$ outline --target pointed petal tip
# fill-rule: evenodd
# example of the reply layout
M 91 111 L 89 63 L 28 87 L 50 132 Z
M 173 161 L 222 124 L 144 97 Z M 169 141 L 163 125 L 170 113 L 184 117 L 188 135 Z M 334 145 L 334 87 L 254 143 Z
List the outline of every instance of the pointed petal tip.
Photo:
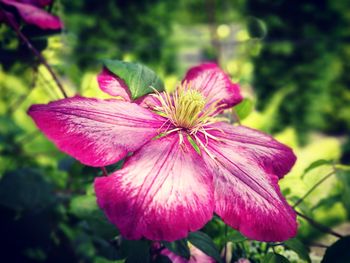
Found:
M 127 160 L 122 170 L 117 171 L 108 177 L 96 178 L 94 185 L 99 206 L 106 214 L 109 220 L 118 228 L 122 235 L 129 239 L 139 239 L 143 237 L 157 241 L 173 241 L 186 237 L 190 231 L 195 231 L 200 229 L 212 218 L 214 207 L 212 178 L 198 154 L 188 146 L 187 152 L 179 146 L 178 134 L 166 136 L 148 143 Z M 198 186 L 194 192 L 194 186 Z
M 243 98 L 240 92 L 240 89 L 238 84 L 232 82 L 229 76 L 215 63 L 210 62 L 206 62 L 193 67 L 188 70 L 182 82 L 191 83 L 191 87 L 196 89 L 202 93 L 208 99 L 207 106 L 215 102 L 219 104 L 217 105 L 220 109 L 217 113 L 221 112 L 223 110 L 234 106 L 241 102 Z
M 163 118 L 135 104 L 123 101 L 86 98 L 76 96 L 71 98 L 63 99 L 45 104 L 39 104 L 33 105 L 28 109 L 28 113 L 32 118 L 40 130 L 62 151 L 74 157 L 82 163 L 86 165 L 97 167 L 105 166 L 115 163 L 126 156 L 129 151 L 134 151 L 158 134 L 159 127 L 163 124 Z
M 131 101 L 131 95 L 128 87 L 124 81 L 116 75 L 110 71 L 104 66 L 101 72 L 98 74 L 97 79 L 100 89 L 104 92 L 112 96 L 117 96 L 121 97 L 125 100 L 127 101 Z

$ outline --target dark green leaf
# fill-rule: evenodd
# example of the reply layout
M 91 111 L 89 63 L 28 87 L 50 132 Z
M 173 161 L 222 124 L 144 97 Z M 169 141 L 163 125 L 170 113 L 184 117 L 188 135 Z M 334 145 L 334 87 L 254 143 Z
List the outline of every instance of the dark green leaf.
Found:
M 267 33 L 267 28 L 266 24 L 262 20 L 255 17 L 250 17 L 248 20 L 247 24 L 247 28 L 250 36 L 252 38 L 257 38 L 261 39 L 265 37 Z
M 190 257 L 190 253 L 186 238 L 181 240 L 179 240 L 172 242 L 163 242 L 164 246 L 171 251 L 180 256 L 184 258 L 189 259 Z
M 321 263 L 349 263 L 350 261 L 350 236 L 346 236 L 338 240 L 327 249 L 323 259 L 322 259 Z
M 144 240 L 125 240 L 125 238 L 122 242 L 122 250 L 124 253 L 126 257 L 126 263 L 146 263 L 150 262 L 150 243 Z
M 296 238 L 292 238 L 294 239 L 290 239 L 285 242 L 286 247 L 294 251 L 298 254 L 300 258 L 308 262 L 312 262 L 311 261 L 309 254 L 309 250 L 301 241 Z
M 268 255 L 267 253 L 263 260 L 263 263 L 289 263 L 290 261 L 286 258 L 283 256 L 279 254 L 272 253 L 268 253 Z
M 172 263 L 172 261 L 166 256 L 162 255 L 158 255 L 154 262 L 155 263 Z
M 222 261 L 220 257 L 220 254 L 217 248 L 210 237 L 206 234 L 202 232 L 198 231 L 197 232 L 193 232 L 188 235 L 188 241 L 191 243 L 206 254 L 214 259 L 219 262 L 223 262 Z
M 153 92 L 153 88 L 159 91 L 164 91 L 164 85 L 160 78 L 156 75 L 154 71 L 143 65 L 137 63 L 125 62 L 117 60 L 105 60 L 104 65 L 113 73 L 123 80 L 128 87 L 132 98 L 134 100 L 142 96 Z
M 46 181 L 41 173 L 33 169 L 20 169 L 15 171 L 6 173 L 3 177 L 0 182 L 0 204 L 13 209 L 19 210 L 23 210 L 28 209 L 28 210 L 39 209 L 43 208 L 47 206 L 55 201 L 55 197 L 53 193 L 51 184 Z
M 240 120 L 242 120 L 249 116 L 249 114 L 253 111 L 254 107 L 254 104 L 252 100 L 248 98 L 244 98 L 243 101 L 233 108 L 235 109 L 238 116 L 239 116 Z
M 328 160 L 320 159 L 321 160 L 317 160 L 313 162 L 305 169 L 303 174 L 302 177 L 303 177 L 310 171 L 318 167 L 325 165 L 330 165 L 334 162 L 332 160 Z

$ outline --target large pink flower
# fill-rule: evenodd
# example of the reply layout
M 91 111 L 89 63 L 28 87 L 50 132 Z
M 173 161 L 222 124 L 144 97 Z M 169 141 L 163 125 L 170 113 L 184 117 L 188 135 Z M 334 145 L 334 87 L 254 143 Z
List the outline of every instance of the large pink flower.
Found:
M 86 165 L 97 166 L 106 166 L 114 163 L 133 152 L 132 156 L 127 157 L 123 168 L 107 176 L 95 179 L 95 189 L 99 206 L 103 209 L 110 221 L 115 224 L 126 238 L 133 239 L 147 238 L 153 240 L 164 240 L 171 241 L 186 237 L 189 231 L 195 231 L 203 227 L 212 217 L 215 212 L 230 226 L 237 229 L 249 238 L 264 241 L 282 241 L 294 236 L 297 228 L 295 213 L 280 193 L 278 182 L 292 167 L 296 159 L 291 149 L 275 140 L 267 134 L 242 126 L 231 126 L 215 116 L 223 110 L 240 102 L 242 98 L 240 94 L 238 85 L 232 83 L 227 75 L 213 63 L 201 64 L 189 70 L 182 83 L 173 94 L 161 93 L 147 95 L 132 103 L 126 82 L 105 69 L 98 78 L 102 90 L 112 95 L 122 97 L 123 100 L 105 100 L 76 97 L 52 102 L 46 105 L 34 105 L 29 109 L 29 113 L 39 127 L 60 149 L 76 158 Z
M 57 17 L 52 15 L 43 9 L 41 9 L 50 4 L 53 0 L 0 0 L 0 5 L 3 4 L 7 8 L 14 8 L 18 13 L 22 20 L 27 24 L 33 25 L 38 27 L 42 29 L 58 30 L 62 28 L 62 24 L 61 20 Z M 0 13 L 0 22 L 3 21 L 10 19 L 12 20 L 12 23 L 16 23 L 14 17 L 11 11 L 6 11 L 5 15 L 1 10 Z M 6 14 L 7 19 L 5 17 Z

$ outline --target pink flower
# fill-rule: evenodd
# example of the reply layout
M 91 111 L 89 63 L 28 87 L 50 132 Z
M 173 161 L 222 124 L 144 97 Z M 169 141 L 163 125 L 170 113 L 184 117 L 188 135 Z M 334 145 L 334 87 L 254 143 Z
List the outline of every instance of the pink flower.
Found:
M 212 258 L 190 243 L 189 242 L 190 258 L 186 259 L 165 248 L 160 251 L 160 254 L 168 257 L 172 263 L 215 263 L 216 261 Z
M 129 239 L 139 239 L 143 237 L 148 239 L 172 241 L 186 237 L 189 231 L 195 231 L 203 227 L 215 213 L 221 217 L 223 221 L 249 238 L 264 241 L 282 241 L 295 236 L 297 227 L 295 213 L 280 193 L 278 182 L 292 167 L 296 159 L 291 149 L 275 140 L 267 134 L 242 126 L 232 126 L 215 116 L 224 109 L 231 107 L 242 100 L 238 85 L 232 83 L 227 75 L 213 63 L 207 63 L 189 69 L 182 83 L 172 95 L 164 92 L 146 96 L 134 102 L 130 101 L 130 96 L 126 84 L 118 77 L 105 69 L 98 77 L 101 89 L 109 94 L 122 97 L 124 101 L 111 99 L 105 100 L 77 97 L 59 100 L 45 105 L 33 105 L 29 110 L 29 114 L 34 120 L 39 128 L 62 150 L 87 165 L 100 167 L 112 164 L 126 157 L 132 151 L 132 156 L 127 157 L 123 168 L 105 177 L 95 178 L 95 189 L 98 204 L 104 211 L 110 221 L 118 227 L 122 235 Z
M 46 11 L 41 9 L 48 5 L 53 1 L 51 0 L 0 0 L 0 5 L 2 5 L 7 9 L 6 13 L 7 19 L 11 19 L 12 23 L 16 23 L 14 16 L 12 11 L 11 13 L 11 8 L 14 8 L 18 13 L 21 18 L 25 23 L 36 26 L 42 29 L 46 29 L 57 30 L 61 29 L 63 25 L 61 21 L 58 17 L 52 15 Z M 0 21 L 6 21 L 5 15 L 0 11 Z

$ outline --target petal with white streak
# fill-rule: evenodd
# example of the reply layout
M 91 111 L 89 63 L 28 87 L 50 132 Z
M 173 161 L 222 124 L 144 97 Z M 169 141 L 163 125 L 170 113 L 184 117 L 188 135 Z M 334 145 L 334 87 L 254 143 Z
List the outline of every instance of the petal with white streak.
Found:
M 216 102 L 218 106 L 222 109 L 230 108 L 235 105 L 239 103 L 243 99 L 240 93 L 239 85 L 232 82 L 227 74 L 214 63 L 206 63 L 193 67 L 188 71 L 184 79 L 183 78 L 183 83 L 188 83 L 192 89 L 198 90 L 201 94 L 207 98 L 207 107 L 209 107 L 212 103 Z
M 103 209 L 110 221 L 117 226 L 123 236 L 129 239 L 139 239 L 143 237 L 153 240 L 162 240 L 171 241 L 186 237 L 189 231 L 195 231 L 203 227 L 206 222 L 210 220 L 213 214 L 213 191 L 212 178 L 199 155 L 185 138 L 181 145 L 178 133 L 172 134 L 150 142 L 143 147 L 127 160 L 124 167 L 109 176 L 95 179 L 95 190 L 99 206 Z
M 296 215 L 280 192 L 277 175 L 281 176 L 289 170 L 295 161 L 295 156 L 289 148 L 274 140 L 269 136 L 257 131 L 247 128 L 220 124 L 212 126 L 213 130 L 208 129 L 209 136 L 198 135 L 206 149 L 203 158 L 211 169 L 214 176 L 215 196 L 215 211 L 227 224 L 236 229 L 249 238 L 262 241 L 284 241 L 296 235 L 297 228 Z M 209 137 L 214 135 L 216 139 Z
M 46 105 L 34 105 L 30 107 L 28 113 L 33 119 L 41 131 L 51 140 L 56 144 L 59 149 L 74 157 L 86 165 L 95 166 L 104 166 L 112 164 L 118 161 L 126 156 L 128 152 L 137 150 L 140 147 L 159 134 L 160 128 L 165 121 L 164 118 L 149 111 L 135 104 L 117 100 L 106 100 L 77 97 L 73 97 L 52 102 Z

